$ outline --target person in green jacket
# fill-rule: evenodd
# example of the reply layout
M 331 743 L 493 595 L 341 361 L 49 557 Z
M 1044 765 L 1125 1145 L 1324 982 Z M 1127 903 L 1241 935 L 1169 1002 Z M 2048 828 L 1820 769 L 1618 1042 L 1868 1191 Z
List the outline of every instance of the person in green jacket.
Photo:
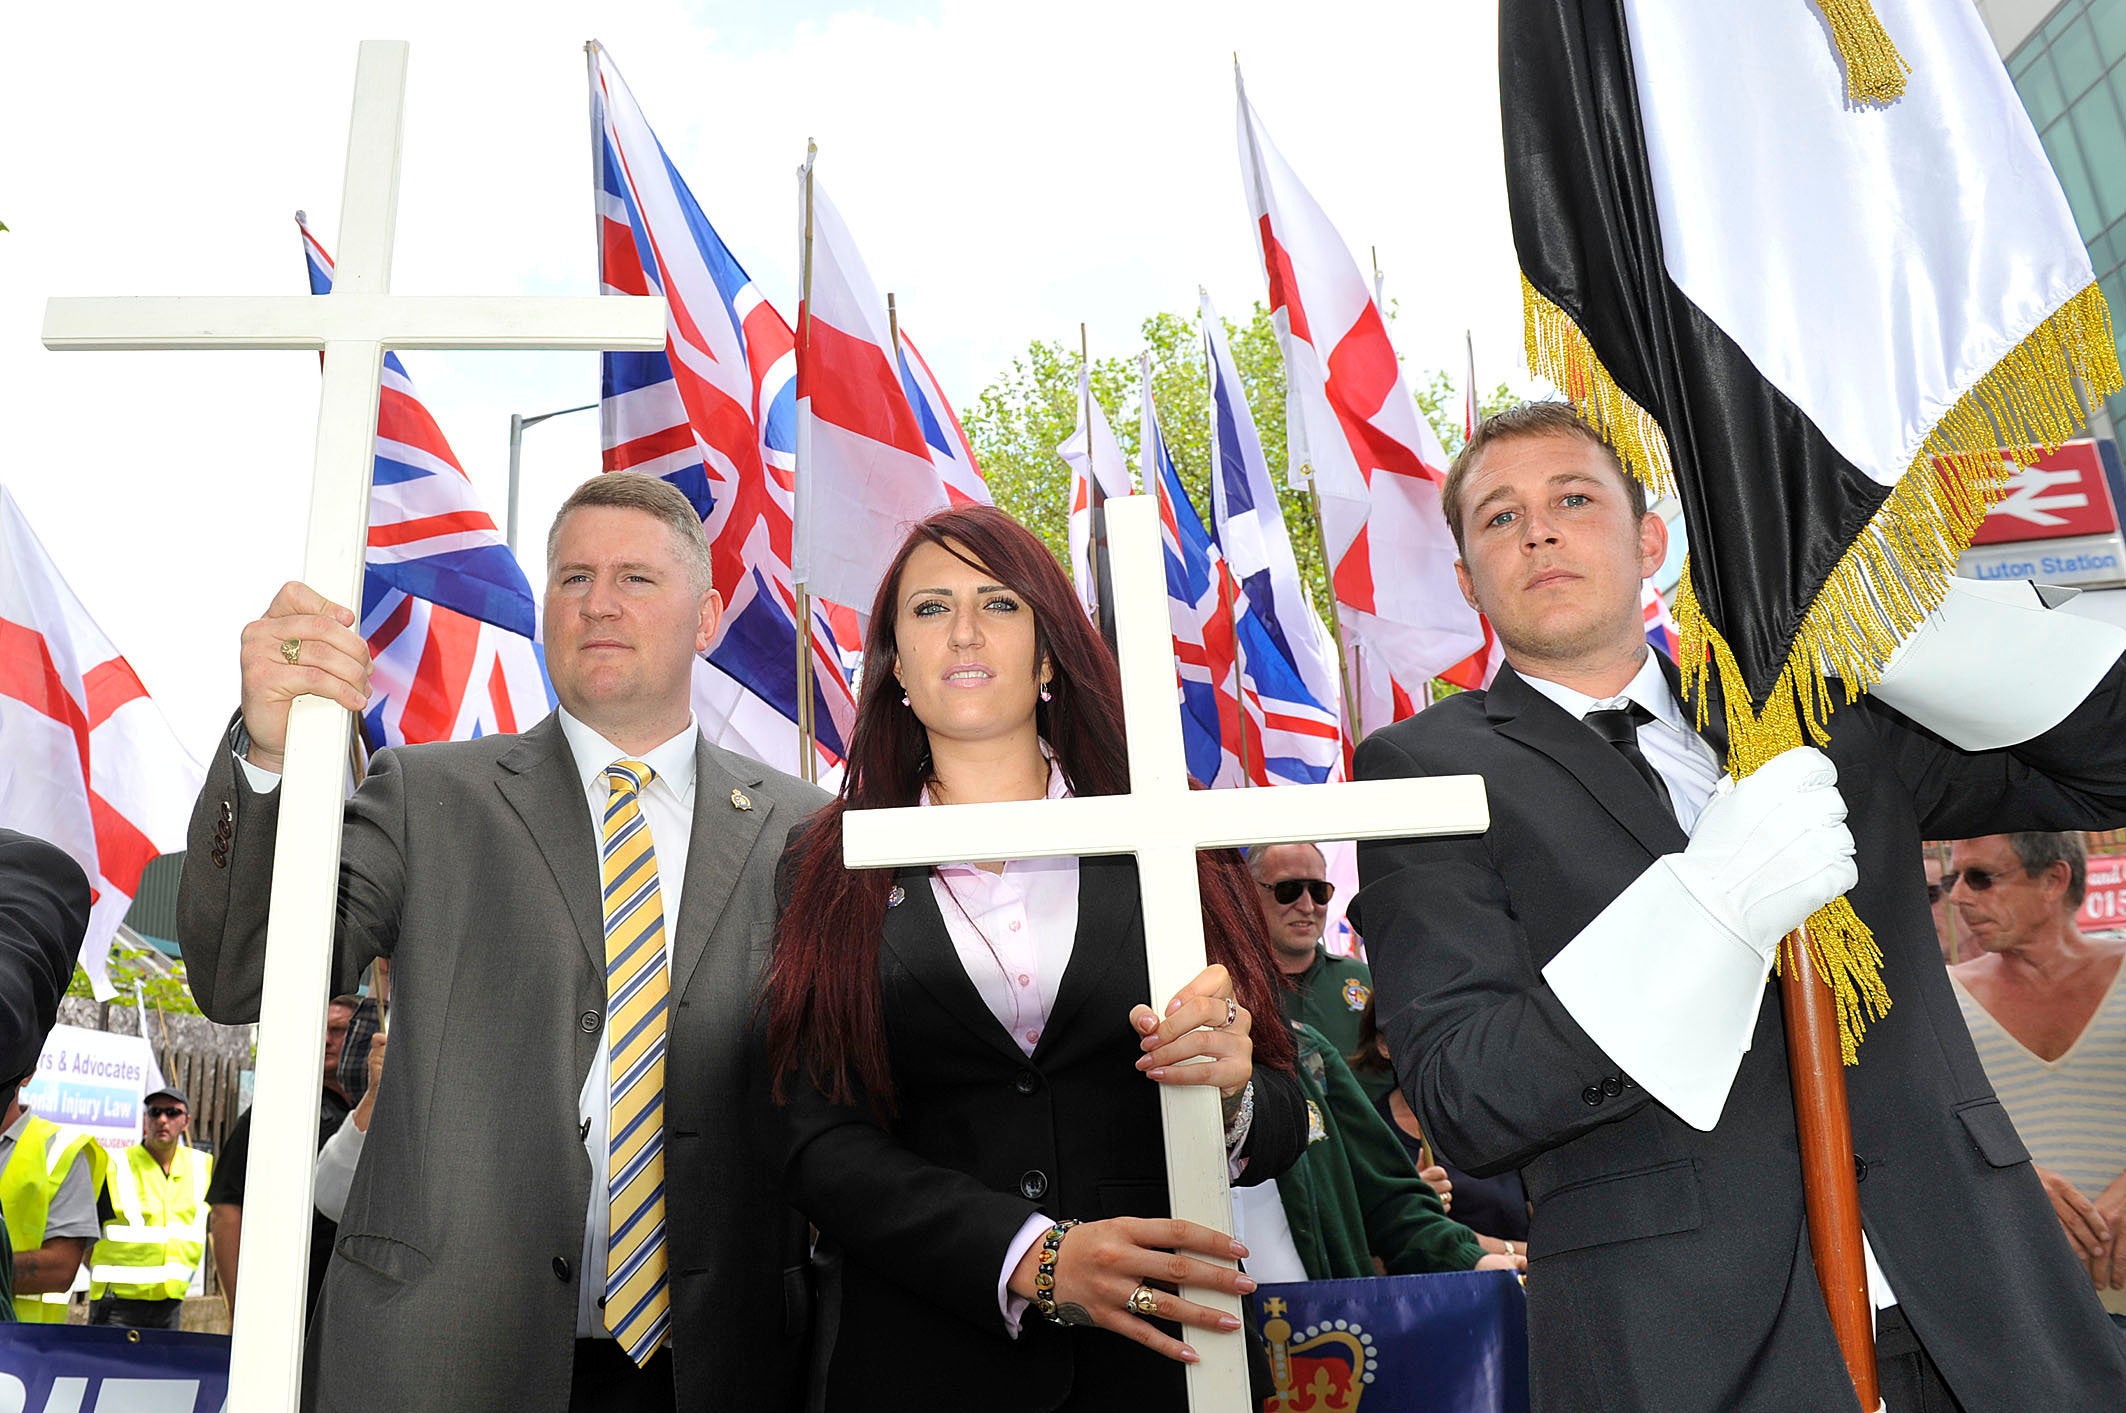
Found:
M 1321 849 L 1312 842 L 1257 846 L 1246 854 L 1270 935 L 1273 961 L 1292 985 L 1283 998 L 1283 1013 L 1287 1021 L 1304 1022 L 1322 1033 L 1346 1057 L 1358 1048 L 1360 1019 L 1373 993 L 1369 966 L 1356 958 L 1332 956 L 1323 942 L 1329 904 L 1335 893 Z M 1392 1075 L 1382 1079 L 1360 1074 L 1359 1084 L 1377 1101 L 1393 1083 Z
M 1309 1108 L 1309 1144 L 1298 1162 L 1273 1182 L 1233 1191 L 1251 1254 L 1246 1267 L 1258 1282 L 1487 1269 L 1525 1270 L 1525 1255 L 1486 1254 L 1475 1233 L 1447 1216 L 1434 1190 L 1413 1171 L 1402 1147 L 1330 1040 L 1308 1024 L 1294 1023 L 1300 1080 Z

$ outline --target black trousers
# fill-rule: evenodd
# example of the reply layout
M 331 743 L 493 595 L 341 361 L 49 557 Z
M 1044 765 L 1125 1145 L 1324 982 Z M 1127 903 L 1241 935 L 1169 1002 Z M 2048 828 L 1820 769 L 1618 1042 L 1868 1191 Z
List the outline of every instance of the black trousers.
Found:
M 646 1365 L 638 1367 L 622 1350 L 615 1339 L 576 1339 L 569 1413 L 676 1413 L 676 1397 L 672 1358 L 669 1344 L 659 1350 Z
M 136 1299 L 106 1296 L 90 1302 L 88 1324 L 134 1328 L 175 1330 L 180 1328 L 183 1299 Z
M 1881 1396 L 1892 1413 L 1964 1413 L 1963 1407 L 1948 1387 L 1940 1371 L 1897 1306 L 1876 1312 L 1876 1349 Z

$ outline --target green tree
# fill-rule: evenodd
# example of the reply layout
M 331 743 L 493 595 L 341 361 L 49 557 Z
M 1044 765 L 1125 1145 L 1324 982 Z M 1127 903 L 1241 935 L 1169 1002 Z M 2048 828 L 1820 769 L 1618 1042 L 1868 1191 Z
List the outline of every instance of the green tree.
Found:
M 180 960 L 172 960 L 142 944 L 129 940 L 123 932 L 113 938 L 107 962 L 107 976 L 118 993 L 117 1002 L 130 1005 L 141 995 L 149 1008 L 175 1014 L 201 1016 L 186 979 L 185 964 Z M 77 966 L 66 994 L 71 997 L 94 999 L 87 974 Z
M 1080 354 L 1057 341 L 1035 341 L 979 398 L 962 420 L 997 504 L 1036 532 L 1059 558 L 1067 561 L 1069 471 L 1055 451 L 1078 424 Z M 1198 514 L 1209 520 L 1210 404 L 1198 320 L 1165 312 L 1148 317 L 1140 326 L 1141 347 L 1134 354 L 1093 360 L 1091 385 L 1133 469 L 1138 470 L 1141 377 L 1137 357 L 1150 357 L 1153 394 L 1168 449 Z M 1307 491 L 1286 485 L 1285 386 L 1281 352 L 1269 310 L 1258 301 L 1245 322 L 1223 321 L 1234 360 L 1257 426 L 1299 567 L 1317 609 L 1327 618 L 1331 604 L 1317 525 Z M 1410 379 L 1414 397 L 1451 455 L 1463 441 L 1460 392 L 1445 372 Z M 1502 383 L 1479 402 L 1485 415 L 1519 400 L 1520 395 Z

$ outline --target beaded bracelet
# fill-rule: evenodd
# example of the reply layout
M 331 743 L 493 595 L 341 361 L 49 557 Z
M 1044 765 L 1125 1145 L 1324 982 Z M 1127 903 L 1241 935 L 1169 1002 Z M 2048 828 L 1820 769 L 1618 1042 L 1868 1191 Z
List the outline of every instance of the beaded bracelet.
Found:
M 1054 1270 L 1063 1236 L 1072 1228 L 1082 1223 L 1076 1218 L 1056 1222 L 1043 1238 L 1034 1279 L 1035 1290 L 1033 1303 L 1037 1311 L 1051 1322 L 1060 1325 L 1067 1323 L 1059 1316 L 1053 1296 Z

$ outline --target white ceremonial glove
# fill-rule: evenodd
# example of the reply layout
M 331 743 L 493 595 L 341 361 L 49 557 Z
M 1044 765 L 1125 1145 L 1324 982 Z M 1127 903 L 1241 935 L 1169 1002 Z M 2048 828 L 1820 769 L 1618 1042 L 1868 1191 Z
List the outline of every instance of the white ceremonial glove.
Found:
M 1542 970 L 1559 1002 L 1624 1073 L 1693 1127 L 1709 1132 L 1716 1124 L 1756 1024 L 1774 951 L 1784 935 L 1857 882 L 1854 846 L 1831 760 L 1806 746 L 1785 753 L 1708 803 L 1684 852 L 1660 857 Z
M 1993 582 L 1956 578 L 1944 603 L 1896 650 L 1870 695 L 1965 750 L 1988 750 L 2015 744 L 2050 730 L 2082 703 L 2126 648 L 2126 628 L 2054 608 L 2074 591 L 2042 590 L 2029 581 Z

